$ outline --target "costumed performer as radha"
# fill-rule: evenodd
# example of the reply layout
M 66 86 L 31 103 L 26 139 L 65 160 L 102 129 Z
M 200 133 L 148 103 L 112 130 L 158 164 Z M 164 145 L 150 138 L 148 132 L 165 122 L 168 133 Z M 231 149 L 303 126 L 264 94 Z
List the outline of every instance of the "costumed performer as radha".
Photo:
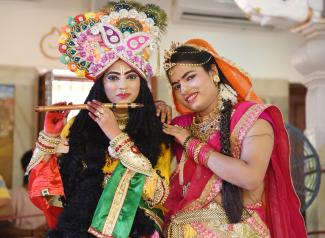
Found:
M 289 162 L 289 144 L 281 113 L 276 106 L 262 103 L 253 91 L 249 76 L 236 66 L 218 54 L 209 43 L 201 39 L 192 39 L 181 45 L 173 44 L 170 50 L 166 54 L 164 67 L 167 73 L 172 88 L 175 106 L 182 115 L 174 119 L 171 125 L 165 125 L 164 132 L 175 137 L 176 141 L 173 151 L 176 155 L 178 166 L 171 179 L 170 188 L 170 194 L 164 206 L 169 210 L 168 216 L 169 223 L 167 231 L 168 237 L 176 238 L 209 237 L 277 237 L 295 238 L 307 237 L 303 218 L 300 213 L 300 203 L 292 185 Z

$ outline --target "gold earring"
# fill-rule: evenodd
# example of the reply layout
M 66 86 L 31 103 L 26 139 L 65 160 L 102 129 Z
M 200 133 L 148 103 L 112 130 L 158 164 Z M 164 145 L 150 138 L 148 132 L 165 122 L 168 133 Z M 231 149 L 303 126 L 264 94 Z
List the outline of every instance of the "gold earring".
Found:
M 217 86 L 220 81 L 220 78 L 218 74 L 214 74 L 213 77 L 213 81 L 216 86 Z

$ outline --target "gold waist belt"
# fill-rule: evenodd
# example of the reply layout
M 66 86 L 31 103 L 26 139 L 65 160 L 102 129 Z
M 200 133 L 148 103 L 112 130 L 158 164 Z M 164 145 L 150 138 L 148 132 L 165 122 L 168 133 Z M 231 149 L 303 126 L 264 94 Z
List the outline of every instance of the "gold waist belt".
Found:
M 192 211 L 187 211 L 181 212 L 171 217 L 171 221 L 168 227 L 167 232 L 167 236 L 170 238 L 199 237 L 206 237 L 204 233 L 200 234 L 199 232 L 198 235 L 193 227 L 202 227 L 201 225 L 207 226 L 211 232 L 222 237 L 232 237 L 231 233 L 232 234 L 240 235 L 235 237 L 268 237 L 268 229 L 262 221 L 255 212 L 244 209 L 243 212 L 241 222 L 234 224 L 234 231 L 228 231 L 227 228 L 229 224 L 229 221 L 223 208 L 220 204 L 214 203 L 210 203 L 207 209 L 200 209 Z M 253 222 L 253 224 L 249 224 L 248 219 Z
M 172 217 L 172 223 L 176 224 L 176 225 L 192 223 L 205 221 L 216 220 L 221 224 L 225 224 L 229 222 L 228 221 L 226 214 L 223 210 L 215 209 L 201 209 L 199 210 L 198 210 L 182 212 Z
M 203 209 L 191 211 L 187 211 L 179 213 L 176 215 L 171 217 L 171 221 L 168 227 L 168 237 L 178 238 L 179 237 L 183 237 L 184 231 L 184 226 L 182 225 L 200 222 L 207 222 L 212 221 L 218 226 L 220 225 L 229 223 L 226 215 L 224 211 L 221 207 L 218 206 L 217 209 Z

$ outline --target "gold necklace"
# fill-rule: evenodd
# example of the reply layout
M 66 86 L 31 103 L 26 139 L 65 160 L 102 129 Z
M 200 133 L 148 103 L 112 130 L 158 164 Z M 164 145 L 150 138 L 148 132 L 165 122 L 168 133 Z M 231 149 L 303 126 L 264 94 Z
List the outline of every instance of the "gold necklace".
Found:
M 120 130 L 122 130 L 123 131 L 126 127 L 128 120 L 128 113 L 114 113 L 116 119 L 118 123 Z
M 207 115 L 201 116 L 198 114 L 195 115 L 195 122 L 198 123 L 204 122 L 204 121 L 213 119 L 214 118 L 218 115 L 220 110 L 219 111 L 219 107 L 217 107 Z
M 211 112 L 208 116 L 202 117 L 194 116 L 193 119 L 192 123 L 190 126 L 190 130 L 192 135 L 197 138 L 205 142 L 207 142 L 209 138 L 213 132 L 220 129 L 220 121 L 221 117 L 219 112 L 220 112 L 218 108 L 217 108 Z

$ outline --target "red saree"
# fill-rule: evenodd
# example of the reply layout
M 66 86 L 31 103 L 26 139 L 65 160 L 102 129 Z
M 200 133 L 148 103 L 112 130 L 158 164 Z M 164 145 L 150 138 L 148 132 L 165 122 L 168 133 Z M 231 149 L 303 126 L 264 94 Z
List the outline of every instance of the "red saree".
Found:
M 269 230 L 271 237 L 306 237 L 306 232 L 304 222 L 299 210 L 300 204 L 293 187 L 290 174 L 289 155 L 289 143 L 288 138 L 280 111 L 275 106 L 271 105 L 256 104 L 251 102 L 243 102 L 235 105 L 235 111 L 232 117 L 230 126 L 231 132 L 232 155 L 236 158 L 240 158 L 241 144 L 246 134 L 256 121 L 259 118 L 269 121 L 273 126 L 275 141 L 274 147 L 269 165 L 264 179 L 265 185 L 265 198 L 263 202 L 263 209 L 262 213 L 265 213 L 265 217 L 258 212 L 260 217 L 266 224 Z M 220 192 L 222 181 L 218 178 L 208 169 L 202 166 L 196 164 L 191 160 L 186 160 L 184 167 L 184 183 L 189 185 L 185 194 L 182 197 L 182 188 L 179 182 L 178 168 L 175 172 L 171 180 L 170 195 L 165 204 L 169 211 L 169 220 L 172 221 L 174 216 L 189 209 L 204 210 L 207 206 Z M 176 117 L 172 123 L 184 127 L 188 127 L 192 122 L 193 114 Z M 217 151 L 220 151 L 219 132 L 217 131 L 210 136 L 207 143 Z M 182 155 L 182 149 L 180 145 L 174 144 L 174 151 L 179 162 Z M 211 237 L 219 237 L 212 234 Z

